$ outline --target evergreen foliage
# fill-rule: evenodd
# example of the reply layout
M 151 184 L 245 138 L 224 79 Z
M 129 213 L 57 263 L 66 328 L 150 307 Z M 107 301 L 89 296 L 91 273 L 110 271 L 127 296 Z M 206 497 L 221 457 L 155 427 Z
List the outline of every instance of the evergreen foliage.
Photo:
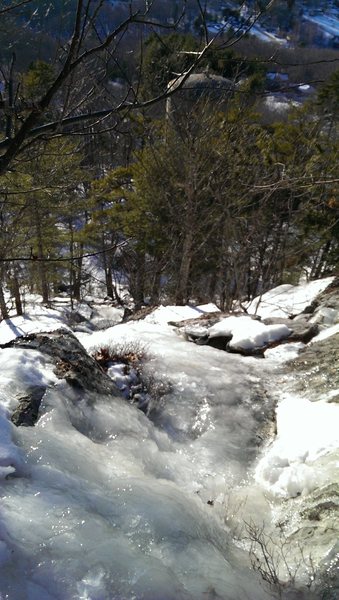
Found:
M 148 97 L 161 94 L 166 88 L 169 81 L 174 79 L 177 74 L 186 71 L 194 62 L 196 54 L 201 48 L 201 43 L 193 35 L 176 32 L 166 35 L 151 34 L 146 41 L 143 50 L 143 56 L 142 83 L 144 94 Z M 241 58 L 231 49 L 225 48 L 221 45 L 215 44 L 210 47 L 199 64 L 198 71 L 207 71 L 231 79 L 237 79 L 241 77 L 255 75 L 260 78 L 265 72 L 265 67 L 261 64 Z
M 85 276 L 83 254 L 95 253 L 97 263 L 103 270 L 108 298 L 120 301 L 114 273 L 122 272 L 127 280 L 136 305 L 162 300 L 180 303 L 214 300 L 223 310 L 285 281 L 296 281 L 305 268 L 309 277 L 318 277 L 336 272 L 339 256 L 338 139 L 338 72 L 334 73 L 313 100 L 292 111 L 287 118 L 265 126 L 254 112 L 256 97 L 264 92 L 264 69 L 260 62 L 240 59 L 235 51 L 214 44 L 205 52 L 198 68 L 232 79 L 235 83 L 224 103 L 206 95 L 186 98 L 185 109 L 179 92 L 174 110 L 155 119 L 154 114 L 142 109 L 131 112 L 127 103 L 120 119 L 100 119 L 84 127 L 59 129 L 58 119 L 77 117 L 77 111 L 106 107 L 110 76 L 116 75 L 127 62 L 119 63 L 114 52 L 106 62 L 96 58 L 58 87 L 43 107 L 40 101 L 55 82 L 59 69 L 45 57 L 34 61 L 14 78 L 8 69 L 0 125 L 6 139 L 14 139 L 28 115 L 37 128 L 51 120 L 56 122 L 50 137 L 24 138 L 0 181 L 0 307 L 3 317 L 9 316 L 4 291 L 10 290 L 20 313 L 20 291 L 26 289 L 41 293 L 45 303 L 61 283 L 78 300 Z M 113 92 L 118 103 L 135 97 L 149 100 L 163 93 L 172 77 L 189 69 L 202 45 L 195 37 L 177 32 L 164 35 L 154 31 L 144 41 L 138 68 L 132 60 L 125 69 L 129 85 L 118 83 Z M 28 8 L 24 4 L 21 12 L 9 16 L 16 27 Z M 66 2 L 63 14 L 71 16 L 75 4 Z M 93 32 L 88 23 L 86 42 L 92 43 Z M 38 14 L 42 15 L 48 4 L 40 3 Z M 48 17 L 59 14 L 57 2 Z
M 0 179 L 1 198 L 1 239 L 0 256 L 7 259 L 6 270 L 3 270 L 3 283 L 13 269 L 27 289 L 41 293 L 44 303 L 49 302 L 50 294 L 64 279 L 71 280 L 74 267 L 73 261 L 59 262 L 64 254 L 70 256 L 75 253 L 79 238 L 79 232 L 83 225 L 84 198 L 82 188 L 86 176 L 81 167 L 81 153 L 73 142 L 64 139 L 41 143 L 32 156 L 28 154 L 22 162 L 20 172 L 8 173 Z

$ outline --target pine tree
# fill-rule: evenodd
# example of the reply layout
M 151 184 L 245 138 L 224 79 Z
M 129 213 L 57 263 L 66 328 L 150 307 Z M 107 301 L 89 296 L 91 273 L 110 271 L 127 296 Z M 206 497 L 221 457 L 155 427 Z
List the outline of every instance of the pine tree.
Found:
M 9 173 L 2 177 L 0 184 L 3 192 L 2 215 L 2 231 L 1 256 L 7 267 L 7 283 L 11 283 L 16 299 L 17 308 L 20 310 L 18 290 L 18 277 L 22 285 L 30 283 L 30 290 L 41 292 L 44 304 L 49 302 L 51 288 L 64 278 L 68 264 L 62 260 L 67 245 L 71 253 L 76 241 L 74 229 L 82 227 L 83 201 L 83 186 L 86 176 L 81 167 L 82 156 L 76 145 L 65 138 L 40 145 L 35 156 L 27 155 L 20 172 Z M 75 269 L 71 260 L 70 273 Z

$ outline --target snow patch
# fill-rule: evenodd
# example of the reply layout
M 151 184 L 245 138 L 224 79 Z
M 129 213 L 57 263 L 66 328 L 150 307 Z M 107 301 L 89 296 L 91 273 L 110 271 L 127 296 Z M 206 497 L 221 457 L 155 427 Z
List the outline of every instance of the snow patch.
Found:
M 301 313 L 307 306 L 311 304 L 314 299 L 332 283 L 334 277 L 327 278 L 313 281 L 295 286 L 288 284 L 281 285 L 256 298 L 248 305 L 247 309 L 250 314 L 257 314 L 263 318 L 274 317 L 287 317 Z
M 225 336 L 233 336 L 229 344 L 231 348 L 246 350 L 263 347 L 268 344 L 286 338 L 290 335 L 291 331 L 286 325 L 281 324 L 268 326 L 260 322 L 249 317 L 227 317 L 214 325 L 207 330 L 210 338 Z
M 267 489 L 278 496 L 287 497 L 294 497 L 301 494 L 307 494 L 319 486 L 327 483 L 328 475 L 317 462 L 319 458 L 338 449 L 339 445 L 339 406 L 322 401 L 312 402 L 304 398 L 288 394 L 280 402 L 277 409 L 277 436 L 268 451 L 259 462 L 256 471 L 256 478 Z
M 216 305 L 212 303 L 203 305 L 194 307 L 195 306 L 165 306 L 161 305 L 151 313 L 144 318 L 145 322 L 155 324 L 166 324 L 171 321 L 181 321 L 198 317 L 204 314 L 215 312 L 220 312 Z
M 0 326 L 0 344 L 6 344 L 17 338 L 34 333 L 52 331 L 62 328 L 70 331 L 70 328 L 64 323 L 65 318 L 62 312 L 36 305 L 29 310 L 22 316 L 13 317 L 9 319 L 1 321 Z

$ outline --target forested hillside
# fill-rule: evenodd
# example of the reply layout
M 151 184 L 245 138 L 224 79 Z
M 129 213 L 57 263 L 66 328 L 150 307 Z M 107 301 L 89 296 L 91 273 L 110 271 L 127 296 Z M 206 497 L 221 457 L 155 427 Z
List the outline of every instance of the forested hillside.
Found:
M 91 256 L 104 274 L 107 296 L 121 303 L 118 282 L 123 279 L 137 305 L 162 302 L 214 301 L 221 309 L 231 308 L 233 301 L 244 302 L 278 284 L 297 282 L 302 273 L 311 279 L 335 273 L 338 265 L 338 134 L 339 74 L 331 58 L 332 74 L 317 86 L 307 102 L 292 102 L 282 110 L 278 105 L 268 114 L 269 93 L 266 72 L 279 62 L 279 55 L 270 60 L 244 56 L 245 35 L 233 33 L 212 40 L 208 34 L 198 37 L 183 32 L 184 6 L 177 6 L 176 21 L 162 28 L 165 3 L 117 3 L 76 1 L 41 3 L 30 0 L 0 3 L 2 41 L 0 114 L 1 268 L 0 306 L 3 318 L 7 318 L 12 301 L 21 314 L 23 292 L 41 293 L 45 304 L 59 290 L 67 290 L 78 301 L 90 276 L 86 259 Z
M 209 9 L 224 10 L 226 20 L 234 18 L 232 5 L 202 0 L 0 0 L 0 600 L 338 600 L 339 328 L 339 76 L 337 51 L 263 42 L 250 34 L 274 4 L 250 1 L 241 15 L 241 29 L 227 21 L 215 31 L 209 21 Z M 279 1 L 276 8 L 286 16 L 286 7 Z

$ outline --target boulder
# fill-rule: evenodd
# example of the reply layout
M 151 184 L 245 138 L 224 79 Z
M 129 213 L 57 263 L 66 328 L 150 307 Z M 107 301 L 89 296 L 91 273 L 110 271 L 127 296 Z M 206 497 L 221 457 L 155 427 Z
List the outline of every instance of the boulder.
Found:
M 59 378 L 63 378 L 74 388 L 100 394 L 113 395 L 120 395 L 115 384 L 104 372 L 95 360 L 89 355 L 81 344 L 71 332 L 64 330 L 58 330 L 53 332 L 43 333 L 36 333 L 16 339 L 7 344 L 6 347 L 14 347 L 38 350 L 47 355 L 55 366 L 55 373 Z M 38 411 L 40 402 L 43 395 L 42 390 L 40 399 L 38 390 L 30 390 L 22 399 L 22 408 L 15 417 L 17 424 L 34 424 L 28 421 L 36 419 L 34 415 Z M 23 419 L 25 423 L 17 423 Z
M 307 392 L 309 399 L 313 397 L 317 398 L 319 394 L 326 395 L 328 401 L 335 402 L 339 402 L 339 335 L 338 333 L 325 339 L 313 342 L 301 350 L 298 357 L 286 365 L 286 371 L 290 373 L 299 374 L 297 386 L 298 391 Z
M 19 398 L 19 404 L 13 413 L 11 417 L 11 421 L 17 426 L 33 426 L 36 422 L 38 418 L 38 415 L 41 402 L 46 390 L 46 386 L 35 386 L 27 390 L 27 394 Z
M 288 342 L 302 342 L 306 344 L 314 337 L 319 333 L 319 329 L 318 324 L 312 323 L 305 318 L 295 319 L 291 319 L 275 317 L 272 317 L 261 320 L 266 325 L 284 324 L 291 330 L 291 334 L 288 338 Z

